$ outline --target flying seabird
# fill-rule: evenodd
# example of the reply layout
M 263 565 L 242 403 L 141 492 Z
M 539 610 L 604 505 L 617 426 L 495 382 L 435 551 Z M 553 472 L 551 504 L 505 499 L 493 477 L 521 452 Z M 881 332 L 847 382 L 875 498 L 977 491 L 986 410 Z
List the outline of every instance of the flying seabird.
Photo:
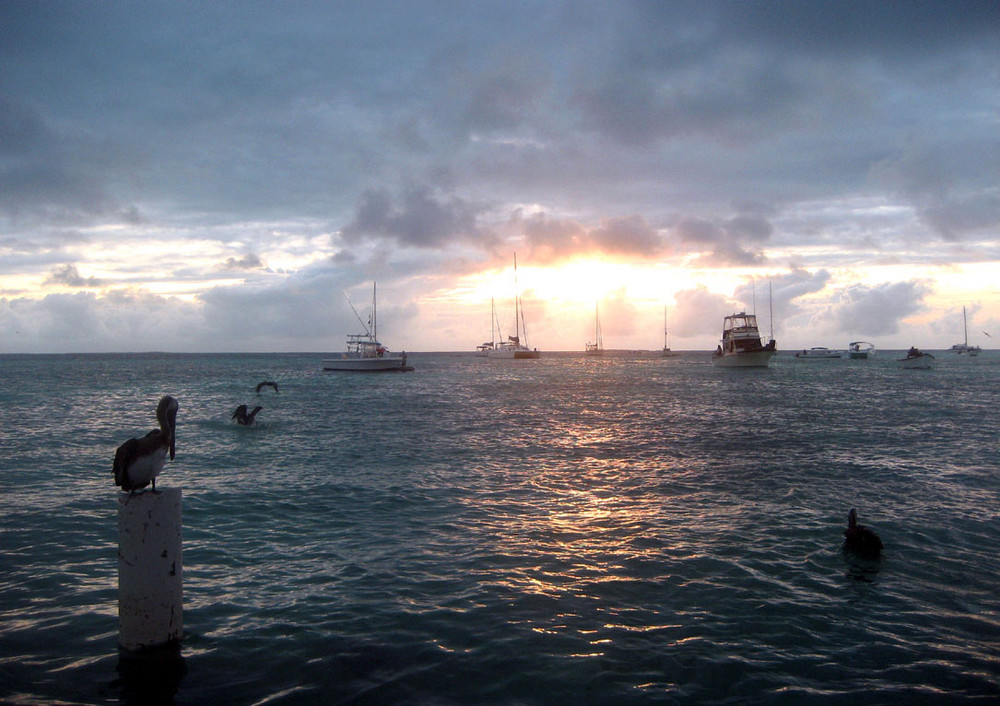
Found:
M 262 388 L 268 386 L 272 387 L 277 394 L 279 391 L 277 383 L 273 381 L 263 381 L 256 385 L 256 391 L 259 396 Z
M 875 532 L 864 526 L 857 523 L 857 511 L 853 508 L 849 511 L 848 526 L 844 533 L 844 549 L 864 558 L 875 559 L 879 558 L 883 546 L 882 542 Z
M 155 493 L 155 478 L 161 473 L 168 451 L 171 461 L 175 456 L 175 431 L 178 402 L 174 397 L 167 395 L 161 398 L 157 407 L 156 416 L 160 426 L 139 439 L 133 438 L 128 440 L 117 449 L 114 460 L 113 469 L 115 484 L 125 491 L 133 492 L 152 484 L 152 489 Z
M 248 411 L 248 406 L 245 403 L 236 409 L 231 418 L 236 419 L 239 424 L 248 426 L 255 424 L 255 418 L 258 412 L 262 410 L 263 406 L 256 406 L 252 411 Z

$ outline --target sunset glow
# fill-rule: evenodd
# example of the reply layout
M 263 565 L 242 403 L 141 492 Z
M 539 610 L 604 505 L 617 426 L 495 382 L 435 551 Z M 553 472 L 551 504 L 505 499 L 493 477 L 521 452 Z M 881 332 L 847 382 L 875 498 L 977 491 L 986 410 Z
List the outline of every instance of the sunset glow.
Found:
M 513 254 L 531 344 L 545 350 L 579 350 L 593 329 L 597 304 L 609 348 L 659 348 L 666 310 L 673 348 L 714 349 L 722 316 L 738 309 L 772 310 L 780 349 L 840 346 L 861 337 L 886 348 L 946 348 L 960 339 L 964 305 L 974 343 L 987 346 L 1000 331 L 1000 180 L 996 156 L 999 35 L 970 8 L 919 7 L 910 25 L 889 21 L 879 7 L 858 10 L 865 33 L 839 31 L 840 14 L 815 21 L 826 9 L 723 5 L 715 11 L 629 3 L 577 7 L 569 24 L 560 4 L 541 3 L 499 20 L 487 7 L 399 9 L 391 32 L 372 14 L 333 6 L 254 14 L 196 8 L 133 11 L 112 5 L 82 15 L 45 5 L 12 6 L 0 31 L 5 72 L 0 137 L 0 352 L 338 350 L 357 323 L 342 294 L 367 302 L 372 282 L 379 284 L 380 334 L 393 349 L 470 351 L 489 334 L 490 300 L 507 327 L 513 322 Z M 400 31 L 433 18 L 434 34 Z M 144 326 L 165 319 L 184 326 Z

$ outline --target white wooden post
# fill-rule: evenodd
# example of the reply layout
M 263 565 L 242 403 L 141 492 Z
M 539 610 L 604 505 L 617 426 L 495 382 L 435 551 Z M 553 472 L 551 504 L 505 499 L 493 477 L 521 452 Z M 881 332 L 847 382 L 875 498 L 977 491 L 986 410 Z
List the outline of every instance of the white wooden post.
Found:
M 119 584 L 119 645 L 126 650 L 137 651 L 181 641 L 183 630 L 182 599 L 182 517 L 180 488 L 165 488 L 156 492 L 148 491 L 135 494 L 121 493 L 118 499 L 119 540 L 118 562 Z

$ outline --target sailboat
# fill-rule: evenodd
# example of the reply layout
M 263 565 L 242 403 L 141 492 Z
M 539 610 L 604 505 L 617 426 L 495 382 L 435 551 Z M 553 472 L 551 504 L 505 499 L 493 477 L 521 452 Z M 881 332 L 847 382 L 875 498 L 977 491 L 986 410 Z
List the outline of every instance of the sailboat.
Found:
M 523 316 L 523 308 L 520 302 L 517 284 L 517 261 L 515 252 L 514 256 L 515 310 L 515 336 L 508 335 L 507 340 L 503 340 L 496 343 L 493 348 L 486 351 L 488 357 L 500 359 L 536 359 L 540 357 L 540 352 L 536 349 L 531 349 L 521 339 L 522 331 L 526 341 L 526 334 Z
M 337 357 L 322 360 L 323 370 L 330 371 L 372 372 L 397 371 L 412 371 L 413 367 L 407 365 L 406 353 L 392 353 L 377 340 L 377 329 L 376 286 L 373 282 L 373 293 L 370 318 L 366 324 L 348 299 L 348 303 L 365 332 L 347 335 L 347 351 L 342 353 Z
M 667 308 L 664 306 L 664 345 L 660 356 L 664 358 L 670 357 L 674 357 L 679 354 L 672 352 L 669 343 L 667 324 Z
M 980 353 L 981 349 L 979 346 L 970 346 L 968 343 L 967 322 L 966 307 L 963 305 L 963 319 L 964 341 L 963 343 L 953 345 L 950 350 L 957 354 L 967 354 L 970 356 L 976 356 Z
M 604 352 L 599 313 L 599 304 L 595 304 L 595 343 L 586 343 L 585 351 L 588 356 L 603 356 Z

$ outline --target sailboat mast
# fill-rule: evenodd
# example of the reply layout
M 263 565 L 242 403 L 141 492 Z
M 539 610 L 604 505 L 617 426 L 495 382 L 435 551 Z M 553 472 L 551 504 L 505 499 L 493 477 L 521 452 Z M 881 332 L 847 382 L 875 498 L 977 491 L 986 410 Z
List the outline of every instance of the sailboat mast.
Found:
M 519 301 L 519 295 L 517 275 L 517 271 L 516 252 L 513 255 L 515 287 L 515 336 L 517 341 L 520 342 Z
M 373 280 L 372 318 L 372 324 L 373 336 L 377 342 L 377 310 L 376 306 L 377 298 L 377 285 Z
M 965 346 L 968 346 L 967 323 L 966 312 L 966 308 L 967 307 L 963 306 L 963 322 L 964 338 L 964 342 Z

